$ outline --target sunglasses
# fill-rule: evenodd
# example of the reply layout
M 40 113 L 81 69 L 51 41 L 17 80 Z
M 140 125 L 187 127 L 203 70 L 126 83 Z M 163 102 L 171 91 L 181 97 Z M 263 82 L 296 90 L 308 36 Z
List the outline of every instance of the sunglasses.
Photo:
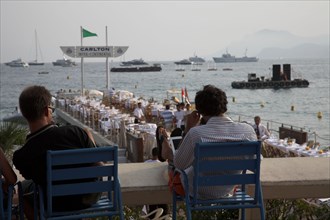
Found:
M 47 106 L 50 110 L 51 108 L 52 113 L 54 113 L 55 109 L 55 108 L 51 106 Z

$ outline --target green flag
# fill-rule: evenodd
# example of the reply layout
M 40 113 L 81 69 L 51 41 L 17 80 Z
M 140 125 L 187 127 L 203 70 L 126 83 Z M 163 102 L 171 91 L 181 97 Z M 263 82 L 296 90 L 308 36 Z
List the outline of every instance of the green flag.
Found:
M 98 35 L 96 34 L 84 29 L 82 29 L 83 33 L 83 38 L 87 37 L 91 37 L 96 36 Z

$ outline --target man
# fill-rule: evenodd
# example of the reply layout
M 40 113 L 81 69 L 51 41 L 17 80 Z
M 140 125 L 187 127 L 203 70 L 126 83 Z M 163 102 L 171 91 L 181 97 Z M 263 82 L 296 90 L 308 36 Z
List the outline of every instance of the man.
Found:
M 180 103 L 176 106 L 178 111 L 174 112 L 174 116 L 173 121 L 176 125 L 176 128 L 181 128 L 183 131 L 185 128 L 185 126 L 184 117 L 186 113 L 184 110 L 184 103 Z
M 26 180 L 22 182 L 24 194 L 30 194 L 24 198 L 24 211 L 28 219 L 33 219 L 33 182 L 37 183 L 46 191 L 46 152 L 49 150 L 60 150 L 80 148 L 93 148 L 95 145 L 92 134 L 76 126 L 67 126 L 57 127 L 53 122 L 52 114 L 54 109 L 51 105 L 51 101 L 52 97 L 49 91 L 43 86 L 31 86 L 24 89 L 20 95 L 19 100 L 19 104 L 22 114 L 28 122 L 30 133 L 27 137 L 24 146 L 16 151 L 13 156 L 13 161 L 15 166 Z M 97 201 L 98 195 L 86 194 L 88 195 L 81 195 L 65 197 L 60 197 L 52 202 L 54 210 L 70 210 L 86 208 Z
M 174 114 L 172 110 L 170 110 L 170 105 L 171 105 L 169 101 L 167 99 L 164 104 L 165 105 L 165 109 L 162 113 L 161 111 L 161 118 L 162 118 L 164 122 L 164 126 L 167 131 L 170 132 L 172 131 Z
M 140 102 L 138 102 L 138 104 L 136 108 L 135 108 L 133 113 L 135 118 L 135 119 L 134 123 L 138 123 L 142 121 L 143 119 L 144 121 L 144 114 L 142 108 L 142 103 Z
M 261 121 L 261 120 L 260 116 L 255 116 L 254 118 L 255 124 L 253 126 L 254 129 L 258 139 L 259 140 L 263 141 L 264 140 L 268 138 L 269 138 L 270 134 L 270 133 L 266 127 L 260 123 Z
M 194 148 L 196 143 L 201 142 L 216 142 L 239 141 L 257 141 L 256 135 L 253 129 L 250 125 L 243 123 L 238 123 L 231 120 L 225 113 L 227 110 L 227 98 L 225 92 L 215 86 L 207 85 L 202 90 L 197 92 L 195 98 L 196 111 L 194 111 L 186 117 L 187 119 L 184 139 L 174 155 L 174 166 L 185 171 L 187 173 L 189 181 L 190 189 L 192 189 L 193 168 L 192 166 L 194 158 Z M 234 186 L 221 186 L 217 187 L 206 187 L 199 189 L 199 194 L 200 198 L 219 198 L 232 193 Z

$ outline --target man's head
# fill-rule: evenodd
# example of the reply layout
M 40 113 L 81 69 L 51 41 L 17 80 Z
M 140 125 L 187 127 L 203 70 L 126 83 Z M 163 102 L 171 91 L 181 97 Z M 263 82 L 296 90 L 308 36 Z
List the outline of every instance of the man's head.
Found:
M 141 108 L 142 107 L 142 103 L 140 102 L 138 102 L 138 108 Z
M 204 88 L 196 93 L 195 100 L 196 109 L 198 113 L 204 116 L 217 116 L 226 112 L 227 110 L 227 105 L 228 101 L 227 100 L 226 93 L 220 89 L 212 85 L 205 85 Z
M 254 119 L 256 125 L 259 125 L 261 120 L 260 116 L 255 116 Z
M 36 121 L 44 116 L 48 113 L 49 114 L 53 111 L 51 107 L 51 99 L 52 97 L 50 93 L 45 87 L 41 86 L 32 86 L 25 88 L 22 92 L 19 97 L 19 104 L 22 114 L 29 122 L 33 122 Z M 51 121 L 51 116 L 49 120 Z

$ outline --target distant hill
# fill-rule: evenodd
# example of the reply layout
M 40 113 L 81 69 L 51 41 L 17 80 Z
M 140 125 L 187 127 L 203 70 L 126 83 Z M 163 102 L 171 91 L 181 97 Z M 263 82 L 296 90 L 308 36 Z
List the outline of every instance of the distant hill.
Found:
M 233 55 L 238 56 L 243 56 L 246 49 L 247 49 L 247 56 L 256 56 L 260 58 L 291 58 L 329 58 L 329 35 L 325 35 L 310 37 L 303 37 L 294 35 L 287 31 L 277 31 L 265 29 L 252 34 L 245 37 L 240 41 L 236 42 L 232 42 L 229 46 L 218 51 L 214 54 L 210 56 L 210 58 L 214 56 L 221 56 L 226 50 Z

